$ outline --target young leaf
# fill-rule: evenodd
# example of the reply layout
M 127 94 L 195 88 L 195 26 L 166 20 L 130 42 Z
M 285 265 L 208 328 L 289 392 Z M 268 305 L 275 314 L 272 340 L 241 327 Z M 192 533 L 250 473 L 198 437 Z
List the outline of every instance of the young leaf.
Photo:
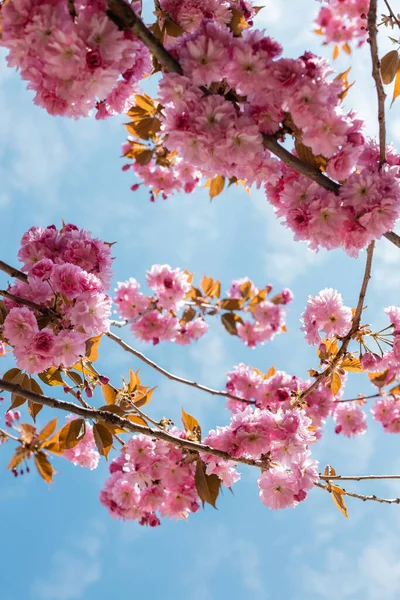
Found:
M 384 55 L 381 60 L 381 72 L 382 82 L 386 85 L 391 83 L 395 77 L 399 66 L 399 56 L 397 50 L 393 50 Z
M 269 378 L 276 374 L 277 371 L 276 370 L 274 366 L 271 366 L 266 375 L 266 378 Z
M 220 175 L 218 175 L 212 179 L 210 183 L 209 196 L 212 199 L 217 196 L 221 194 L 224 188 L 225 184 L 225 177 Z
M 221 320 L 223 325 L 229 334 L 234 335 L 238 335 L 237 330 L 237 323 L 243 323 L 242 319 L 236 314 L 231 312 L 227 313 L 225 313 L 221 315 Z
M 200 460 L 198 460 L 196 465 L 195 480 L 196 489 L 204 507 L 204 503 L 207 503 L 216 508 L 216 501 L 220 490 L 221 482 L 218 476 L 214 474 L 210 475 L 207 475 L 204 463 Z
M 28 411 L 34 422 L 36 422 L 36 417 L 42 409 L 43 405 L 39 403 L 34 402 L 30 400 L 28 400 Z
M 43 441 L 50 437 L 54 432 L 56 428 L 57 424 L 57 418 L 55 418 L 48 423 L 47 423 L 40 432 L 39 435 L 39 441 Z
M 102 336 L 102 334 L 99 335 L 94 337 L 86 341 L 86 351 L 85 355 L 88 359 L 92 363 L 97 361 L 99 352 L 99 347 Z
M 93 433 L 96 445 L 98 449 L 99 453 L 107 459 L 109 453 L 112 447 L 113 443 L 113 436 L 104 424 L 100 423 L 95 423 L 93 427 Z
M 51 464 L 47 458 L 44 452 L 40 451 L 35 454 L 35 462 L 39 475 L 48 483 L 52 482 L 54 472 L 53 468 Z
M 148 426 L 147 422 L 141 417 L 136 415 L 130 414 L 128 415 L 126 415 L 129 421 L 130 421 L 133 423 L 140 424 L 138 425 Z
M 13 369 L 8 370 L 2 377 L 4 380 L 10 383 L 19 384 L 22 382 L 24 375 L 20 369 L 16 368 L 11 368 Z
M 145 392 L 145 394 L 137 400 L 134 400 L 134 404 L 139 408 L 143 407 L 151 401 L 151 398 L 153 393 L 156 388 L 156 387 L 153 388 Z
M 200 283 L 201 288 L 205 295 L 211 298 L 215 297 L 219 298 L 220 294 L 220 288 L 221 286 L 219 281 L 217 280 L 214 281 L 212 277 L 208 277 L 204 276 Z
M 341 364 L 341 367 L 345 370 L 349 372 L 356 372 L 360 373 L 363 372 L 363 367 L 362 369 L 361 363 L 359 359 L 350 354 L 348 354 L 345 359 Z
M 396 75 L 395 83 L 394 87 L 393 96 L 391 104 L 391 107 L 393 103 L 400 94 L 400 68 L 399 68 Z
M 331 377 L 331 381 L 330 385 L 331 389 L 333 395 L 336 395 L 339 391 L 341 389 L 342 383 L 340 376 L 335 372 L 333 372 Z
M 115 398 L 116 400 L 117 393 L 113 387 L 109 384 L 107 384 L 101 386 L 102 393 L 105 400 L 108 405 L 113 405 L 115 402 Z
M 338 509 L 342 512 L 343 515 L 347 518 L 349 517 L 345 503 L 343 498 L 344 490 L 343 490 L 339 487 L 335 485 L 332 485 L 331 488 L 332 492 L 331 493 L 333 500 Z
M 243 302 L 243 300 L 239 299 L 233 299 L 227 298 L 229 299 L 222 299 L 220 302 L 221 309 L 227 310 L 229 311 L 240 310 L 242 306 Z
M 392 381 L 395 380 L 393 376 L 388 380 L 389 369 L 387 369 L 381 372 L 369 373 L 368 372 L 368 377 L 371 382 L 377 387 L 379 388 L 379 389 L 384 387 Z
M 192 437 L 199 441 L 201 440 L 201 428 L 199 422 L 191 415 L 185 412 L 182 407 L 182 422 L 184 426 L 186 432 L 192 435 Z
M 60 370 L 54 367 L 50 367 L 50 368 L 43 372 L 38 374 L 39 378 L 45 383 L 50 386 L 55 386 L 60 385 L 65 386 L 65 382 L 63 381 L 62 376 Z
M 58 437 L 59 444 L 61 450 L 69 449 L 74 447 L 84 438 L 86 431 L 86 427 L 84 419 L 78 418 L 80 419 L 75 419 L 66 424 L 60 431 Z

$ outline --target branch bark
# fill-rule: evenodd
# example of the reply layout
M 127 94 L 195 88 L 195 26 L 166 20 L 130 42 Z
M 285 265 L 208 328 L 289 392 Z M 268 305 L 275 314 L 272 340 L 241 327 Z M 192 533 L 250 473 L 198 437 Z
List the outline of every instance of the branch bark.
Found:
M 236 463 L 241 463 L 260 468 L 266 470 L 269 466 L 269 460 L 255 460 L 242 457 L 238 458 L 233 458 L 226 452 L 216 449 L 204 444 L 178 438 L 165 431 L 154 429 L 133 423 L 126 418 L 121 417 L 115 414 L 97 409 L 87 408 L 68 402 L 39 394 L 26 390 L 19 385 L 10 383 L 0 378 L 0 389 L 5 390 L 32 401 L 52 408 L 75 414 L 83 418 L 91 420 L 96 420 L 112 426 L 120 428 L 132 433 L 138 433 L 173 444 L 179 448 L 191 451 L 204 453 L 213 455 L 224 460 Z
M 12 277 L 18 279 L 23 282 L 26 283 L 27 281 L 27 277 L 24 273 L 2 261 L 0 261 L 0 271 L 2 271 L 8 274 Z
M 372 74 L 375 84 L 377 93 L 378 107 L 379 139 L 380 156 L 379 161 L 379 167 L 381 168 L 386 161 L 386 136 L 385 113 L 385 101 L 386 95 L 384 91 L 380 70 L 380 62 L 378 53 L 377 36 L 377 0 L 370 0 L 370 5 L 368 13 L 368 29 L 372 67 Z

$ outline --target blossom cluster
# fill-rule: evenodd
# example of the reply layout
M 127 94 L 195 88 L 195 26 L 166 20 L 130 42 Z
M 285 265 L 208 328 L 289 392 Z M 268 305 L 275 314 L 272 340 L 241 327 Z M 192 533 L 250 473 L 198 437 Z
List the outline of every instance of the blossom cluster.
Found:
M 186 32 L 191 32 L 199 27 L 203 19 L 212 18 L 218 25 L 229 25 L 232 19 L 232 9 L 239 9 L 246 21 L 250 24 L 255 12 L 250 1 L 242 0 L 160 0 L 159 4 L 161 9 L 166 12 L 169 18 Z
M 333 417 L 336 423 L 335 431 L 338 435 L 340 433 L 350 438 L 366 433 L 367 428 L 366 419 L 366 415 L 359 404 L 354 402 L 340 402 L 335 405 L 333 412 Z
M 308 490 L 312 488 L 318 477 L 316 461 L 309 459 L 310 452 L 307 446 L 316 439 L 310 429 L 311 421 L 301 409 L 285 410 L 279 409 L 275 412 L 265 409 L 255 408 L 248 406 L 244 410 L 233 413 L 229 426 L 220 427 L 210 432 L 204 442 L 215 448 L 227 452 L 234 458 L 242 457 L 254 459 L 258 459 L 267 454 L 274 466 L 261 474 L 258 481 L 261 501 L 267 506 L 272 509 L 292 507 L 306 498 Z
M 351 308 L 344 306 L 341 294 L 338 291 L 331 288 L 327 288 L 319 292 L 318 296 L 309 296 L 302 318 L 303 325 L 301 329 L 304 331 L 307 342 L 311 345 L 319 344 L 322 340 L 318 332 L 323 331 L 328 338 L 336 336 L 341 337 L 345 336 L 350 330 L 352 321 L 352 312 Z
M 156 526 L 160 524 L 159 516 L 171 518 L 179 520 L 198 510 L 200 506 L 195 484 L 195 474 L 196 464 L 187 460 L 182 450 L 171 444 L 160 440 L 151 439 L 141 434 L 130 439 L 123 448 L 120 455 L 110 463 L 110 474 L 100 495 L 101 503 L 106 506 L 113 517 L 128 520 L 138 520 L 141 525 Z
M 371 410 L 373 417 L 376 421 L 381 423 L 385 431 L 389 433 L 400 433 L 400 405 L 398 397 L 395 396 L 391 397 L 385 397 L 377 400 Z
M 351 256 L 357 256 L 359 251 L 371 241 L 380 238 L 393 227 L 400 215 L 400 203 L 399 156 L 392 153 L 387 163 L 379 170 L 378 165 L 378 157 L 375 144 L 366 144 L 358 160 L 358 170 L 350 173 L 343 165 L 347 163 L 351 171 L 355 164 L 351 155 L 351 147 L 346 148 L 347 158 L 343 157 L 344 163 L 339 168 L 344 171 L 333 176 L 338 179 L 348 177 L 340 188 L 338 194 L 327 190 L 285 165 L 281 165 L 281 175 L 277 184 L 266 183 L 265 188 L 268 200 L 274 206 L 277 216 L 284 219 L 283 223 L 294 232 L 295 240 L 307 241 L 311 249 L 316 250 L 321 247 L 330 250 L 341 247 Z
M 358 42 L 358 46 L 361 46 L 367 38 L 367 15 L 369 8 L 369 0 L 323 0 L 324 7 L 322 6 L 315 21 L 318 28 L 317 33 L 323 35 L 325 44 L 332 43 L 336 45 L 343 45 L 353 41 Z
M 109 329 L 109 317 L 111 313 L 111 299 L 106 293 L 111 277 L 111 255 L 110 246 L 71 224 L 66 224 L 60 231 L 53 225 L 46 228 L 32 227 L 22 238 L 18 257 L 27 276 L 27 282 L 18 281 L 8 289 L 9 293 L 38 307 L 24 306 L 22 302 L 6 297 L 5 302 L 8 312 L 3 324 L 1 336 L 12 348 L 18 367 L 30 373 L 42 372 L 51 366 L 72 367 L 85 352 L 85 343 L 92 336 L 100 335 Z
M 35 92 L 34 102 L 43 107 L 52 115 L 61 115 L 76 118 L 87 115 L 96 107 L 98 119 L 125 111 L 138 81 L 151 71 L 150 55 L 146 47 L 129 31 L 120 31 L 106 14 L 107 0 L 79 0 L 74 2 L 76 17 L 69 13 L 69 3 L 65 0 L 14 0 L 0 5 L 0 22 L 2 33 L 0 44 L 10 50 L 7 57 L 8 65 L 19 69 L 23 79 L 28 81 L 28 88 Z
M 243 318 L 238 319 L 236 326 L 237 335 L 247 346 L 252 347 L 272 340 L 276 335 L 284 330 L 286 313 L 285 306 L 294 299 L 291 290 L 284 288 L 281 293 L 270 299 L 266 295 L 272 291 L 272 286 L 267 286 L 266 290 L 260 290 L 247 278 L 233 281 L 225 299 L 219 304 L 200 303 L 201 315 L 197 317 L 192 305 L 198 306 L 189 295 L 191 288 L 191 274 L 178 268 L 173 269 L 168 265 L 153 265 L 146 278 L 148 287 L 154 291 L 153 296 L 149 296 L 140 291 L 140 284 L 133 278 L 118 284 L 114 301 L 122 318 L 128 322 L 134 335 L 143 341 L 157 344 L 161 341 L 169 341 L 185 345 L 197 340 L 207 332 L 208 326 L 203 317 L 208 309 L 212 315 L 229 300 L 238 300 L 238 310 L 242 309 Z M 248 299 L 255 297 L 265 291 L 264 297 L 252 306 L 244 306 L 243 286 L 248 287 L 251 293 Z M 244 315 L 250 315 L 247 320 Z M 186 307 L 180 316 L 178 315 Z M 191 312 L 187 310 L 192 307 Z
M 184 305 L 184 299 L 191 287 L 189 274 L 178 268 L 173 269 L 168 265 L 153 265 L 151 270 L 147 272 L 147 284 L 155 293 L 155 297 L 150 297 L 140 292 L 140 284 L 133 278 L 118 284 L 114 301 L 121 316 L 129 322 L 132 332 L 141 340 L 157 344 L 161 341 L 173 341 L 178 344 L 185 345 L 198 339 L 207 332 L 208 326 L 201 316 L 188 322 L 181 321 L 176 314 Z
M 202 177 L 201 173 L 189 164 L 178 160 L 172 165 L 168 167 L 157 164 L 157 162 L 153 160 L 146 165 L 141 165 L 133 160 L 132 168 L 136 175 L 142 180 L 143 184 L 151 190 L 150 195 L 151 202 L 155 200 L 159 192 L 162 194 L 162 198 L 164 199 L 177 192 L 192 193 L 200 183 Z M 138 184 L 134 184 L 131 189 L 135 191 L 139 188 Z M 130 146 L 130 143 L 122 148 Z

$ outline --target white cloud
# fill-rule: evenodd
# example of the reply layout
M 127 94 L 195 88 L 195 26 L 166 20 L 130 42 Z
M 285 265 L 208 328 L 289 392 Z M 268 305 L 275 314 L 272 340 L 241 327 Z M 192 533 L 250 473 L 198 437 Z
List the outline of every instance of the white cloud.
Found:
M 46 573 L 36 578 L 31 587 L 31 597 L 35 600 L 77 600 L 85 596 L 87 589 L 101 578 L 100 562 L 101 544 L 101 538 L 104 532 L 102 523 L 96 523 L 91 524 L 87 532 L 79 533 L 79 537 L 69 544 L 70 548 L 57 550 L 53 555 L 50 567 L 46 569 Z

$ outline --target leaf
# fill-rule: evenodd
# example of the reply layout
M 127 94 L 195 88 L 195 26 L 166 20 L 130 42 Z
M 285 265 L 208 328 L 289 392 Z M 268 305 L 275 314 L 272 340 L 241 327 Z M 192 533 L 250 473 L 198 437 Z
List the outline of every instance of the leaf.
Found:
M 324 475 L 328 477 L 329 476 L 334 477 L 332 476 L 336 476 L 336 471 L 331 465 L 327 465 L 324 470 Z
M 42 409 L 43 405 L 39 403 L 34 402 L 30 400 L 28 400 L 28 411 L 34 422 L 36 422 L 36 417 Z
M 225 184 L 225 177 L 220 175 L 218 175 L 212 179 L 210 183 L 209 196 L 212 199 L 217 196 L 221 194 L 224 188 Z
M 297 138 L 294 145 L 299 158 L 308 165 L 318 168 L 318 164 L 315 156 L 312 151 L 310 147 L 305 145 L 300 141 Z
M 136 415 L 128 414 L 130 415 L 126 415 L 127 419 L 133 423 L 140 424 L 138 425 L 148 426 L 147 422 L 141 417 L 137 415 Z
M 59 444 L 61 450 L 70 449 L 74 447 L 84 438 L 86 431 L 86 427 L 84 419 L 80 418 L 79 419 L 75 419 L 66 424 L 60 431 L 58 437 Z
M 99 453 L 107 459 L 109 453 L 112 447 L 113 443 L 113 437 L 109 430 L 101 423 L 95 423 L 93 427 L 93 433 L 96 445 L 98 449 Z
M 214 281 L 212 277 L 208 277 L 204 276 L 200 283 L 201 288 L 206 296 L 212 298 L 214 297 L 219 298 L 220 294 L 221 285 L 219 281 L 217 280 Z
M 229 26 L 232 32 L 236 37 L 240 36 L 243 30 L 249 26 L 249 25 L 244 17 L 243 13 L 239 10 L 235 8 L 231 9 L 232 14 L 232 18 L 229 24 Z
M 196 465 L 195 480 L 196 489 L 204 508 L 204 503 L 207 503 L 216 508 L 216 501 L 220 491 L 221 481 L 218 476 L 214 474 L 210 475 L 207 475 L 204 463 L 200 460 L 198 460 Z
M 56 386 L 58 385 L 65 386 L 65 382 L 63 381 L 61 371 L 55 367 L 51 367 L 44 372 L 38 374 L 39 378 L 45 383 L 50 386 Z
M 2 378 L 6 381 L 10 383 L 20 384 L 22 382 L 24 375 L 20 369 L 16 368 L 12 368 L 5 373 L 4 374 Z
M 394 395 L 400 395 L 400 385 L 397 385 L 390 389 L 388 393 Z
M 43 441 L 50 437 L 54 432 L 56 428 L 57 424 L 57 418 L 55 418 L 45 425 L 40 432 L 38 437 L 40 441 Z
M 182 408 L 181 416 L 182 420 L 186 433 L 191 434 L 193 441 L 201 441 L 201 428 L 199 422 L 191 415 L 185 412 L 186 411 Z
M 335 45 L 333 51 L 333 60 L 336 60 L 338 58 L 339 54 L 339 46 L 337 45 Z
M 24 458 L 25 460 L 27 453 L 21 446 L 16 449 L 16 451 L 7 467 L 8 469 L 12 469 L 16 467 L 23 462 Z
M 11 396 L 11 401 L 10 410 L 12 410 L 18 407 L 23 405 L 27 400 L 25 397 L 20 396 L 17 394 L 12 393 Z
M 392 107 L 392 105 L 396 99 L 400 94 L 400 69 L 398 69 L 396 76 L 393 94 L 391 105 Z
M 248 281 L 240 285 L 239 289 L 243 299 L 247 300 L 251 296 L 252 284 L 250 281 Z
M 91 363 L 98 361 L 99 348 L 100 342 L 103 334 L 94 337 L 86 341 L 86 350 L 85 355 Z
M 340 376 L 335 372 L 333 372 L 331 378 L 330 387 L 333 394 L 334 395 L 336 395 L 339 391 L 341 389 L 342 383 Z
M 349 354 L 341 364 L 340 367 L 349 372 L 357 372 L 359 373 L 364 372 L 359 359 L 350 354 Z
M 78 386 L 83 386 L 84 383 L 82 377 L 77 373 L 73 371 L 69 370 L 67 373 L 68 377 Z
M 165 20 L 164 27 L 168 35 L 175 38 L 180 37 L 184 32 L 184 30 L 178 25 L 174 22 L 168 17 Z
M 40 451 L 35 454 L 35 463 L 39 474 L 48 484 L 52 481 L 54 471 L 52 466 L 44 452 Z
M 143 407 L 151 401 L 151 398 L 153 393 L 156 388 L 157 387 L 155 387 L 146 392 L 145 395 L 137 400 L 134 400 L 134 404 L 139 408 Z
M 317 348 L 317 353 L 318 357 L 322 360 L 326 360 L 328 358 L 332 356 L 336 356 L 338 352 L 338 344 L 336 338 L 330 339 L 324 339 L 321 343 Z M 321 346 L 325 347 L 325 351 L 321 351 Z
M 108 404 L 103 406 L 98 409 L 99 410 L 116 414 L 119 416 L 126 416 L 124 410 L 119 405 L 113 404 Z
M 382 82 L 386 85 L 390 84 L 394 79 L 398 70 L 399 64 L 399 56 L 397 50 L 390 51 L 382 57 L 380 67 Z
M 131 367 L 130 369 L 130 377 L 129 381 L 128 390 L 129 393 L 133 392 L 138 385 L 140 385 L 140 379 L 138 375 L 138 370 L 135 374 L 132 369 Z
M 116 390 L 109 384 L 105 384 L 107 385 L 101 385 L 101 388 L 103 396 L 105 400 L 108 405 L 114 405 L 117 394 Z
M 332 492 L 331 493 L 333 500 L 338 509 L 342 512 L 342 513 L 347 519 L 349 516 L 347 510 L 343 497 L 344 493 L 345 493 L 344 490 L 339 487 L 335 485 L 332 485 L 331 488 Z
M 276 370 L 274 366 L 271 366 L 266 375 L 266 378 L 269 378 L 276 374 L 277 371 Z
M 188 306 L 184 311 L 180 320 L 180 325 L 184 325 L 192 321 L 196 315 L 196 311 L 192 306 Z
M 227 298 L 229 299 L 224 299 L 220 301 L 220 305 L 221 309 L 227 310 L 229 311 L 240 310 L 243 304 L 243 300 L 239 299 Z
M 160 131 L 161 127 L 161 123 L 159 119 L 155 117 L 146 117 L 135 122 L 125 123 L 125 126 L 128 132 L 133 135 L 144 140 L 148 140 L 154 138 L 156 134 Z
M 351 49 L 349 45 L 347 44 L 349 43 L 345 43 L 346 44 L 343 44 L 342 48 L 349 56 L 351 53 Z
M 368 377 L 371 382 L 380 389 L 384 387 L 392 381 L 394 380 L 394 377 L 391 377 L 388 381 L 387 377 L 389 372 L 389 369 L 387 369 L 381 372 L 369 373 L 368 372 Z
M 148 114 L 150 114 L 154 111 L 155 107 L 154 101 L 151 97 L 146 94 L 140 95 L 141 94 L 136 94 L 134 95 L 135 99 L 135 105 L 139 107 Z
M 229 334 L 234 335 L 238 335 L 237 330 L 237 326 L 238 322 L 243 323 L 243 320 L 237 314 L 230 312 L 221 315 L 221 320 L 223 325 Z

